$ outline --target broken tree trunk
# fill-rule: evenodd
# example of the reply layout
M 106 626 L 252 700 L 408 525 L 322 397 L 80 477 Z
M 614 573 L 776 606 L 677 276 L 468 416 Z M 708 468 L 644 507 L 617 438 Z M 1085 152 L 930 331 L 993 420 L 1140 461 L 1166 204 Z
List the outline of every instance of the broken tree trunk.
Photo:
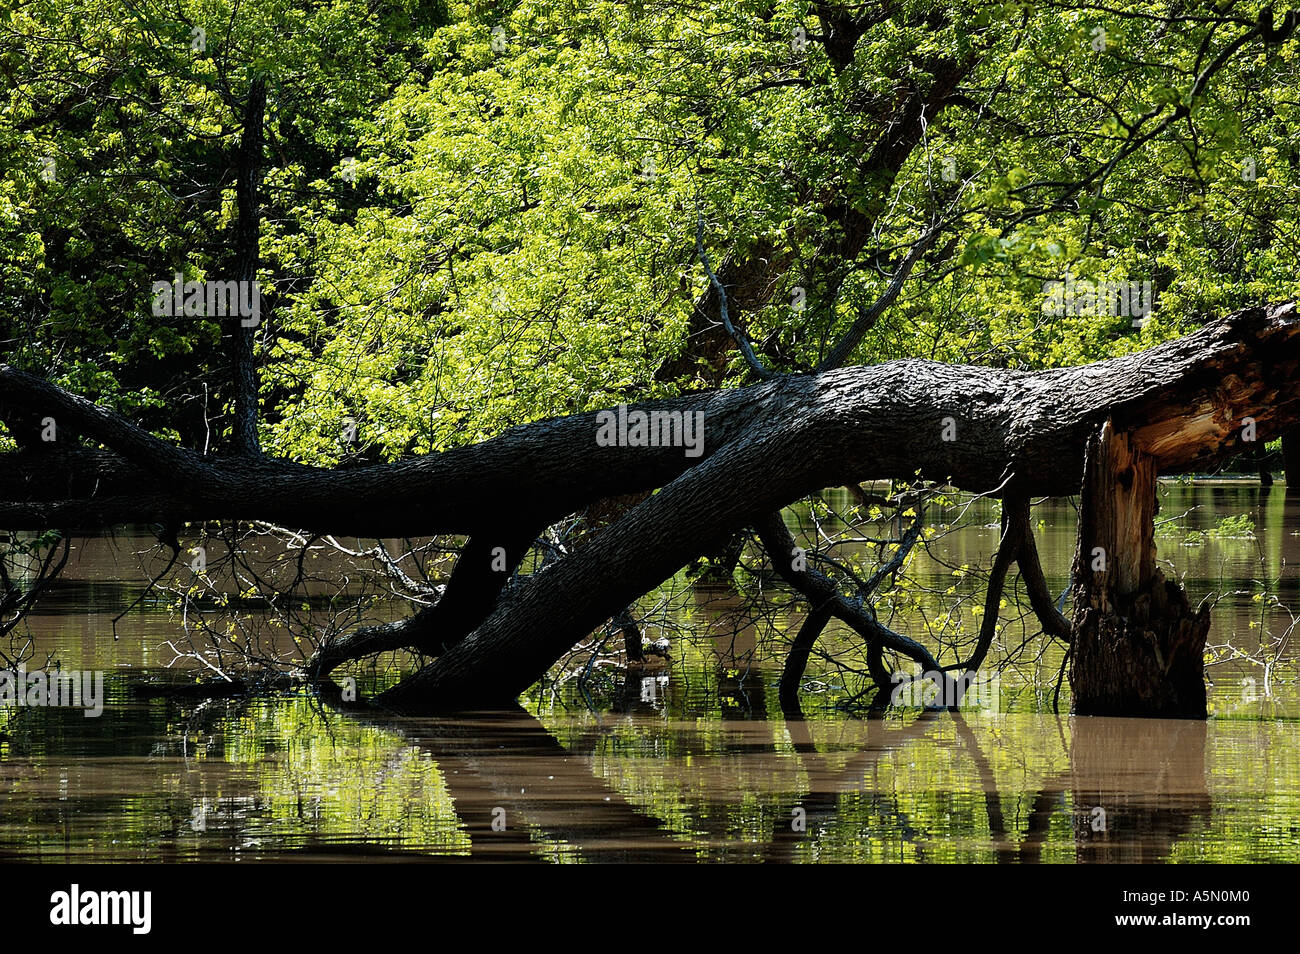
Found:
M 1180 584 L 1165 579 L 1155 564 L 1154 522 L 1158 471 L 1156 459 L 1107 419 L 1087 448 L 1080 502 L 1078 541 L 1074 570 L 1074 621 L 1070 678 L 1076 715 L 1132 715 L 1196 718 L 1206 717 L 1206 696 L 1203 675 L 1203 652 L 1210 621 L 1207 607 L 1194 613 Z
M 1300 423 L 1300 317 L 1293 302 L 1239 311 L 1184 338 L 1097 364 L 1035 372 L 907 360 L 776 379 L 752 386 L 636 404 L 626 414 L 697 420 L 703 453 L 657 441 L 600 442 L 600 418 L 594 412 L 520 426 L 486 442 L 396 463 L 333 470 L 262 457 L 215 458 L 173 446 L 115 414 L 31 375 L 0 365 L 0 410 L 58 419 L 58 441 L 0 455 L 0 526 L 12 529 L 89 529 L 136 521 L 172 526 L 205 519 L 258 520 L 311 531 L 372 537 L 456 533 L 472 537 L 442 597 L 448 604 L 368 635 L 343 656 L 404 646 L 440 654 L 433 662 L 389 691 L 382 701 L 409 712 L 481 707 L 509 701 L 543 675 L 573 645 L 702 553 L 820 488 L 879 479 L 924 479 L 1005 497 L 1077 494 L 1087 444 L 1107 418 L 1144 459 L 1143 483 L 1159 472 L 1185 472 L 1242 453 L 1242 422 L 1249 417 L 1262 441 Z M 642 499 L 582 546 L 506 587 L 490 554 L 505 552 L 514 564 L 520 527 L 545 527 L 610 496 L 639 493 Z M 1195 711 L 1194 693 L 1164 657 L 1153 667 L 1130 669 L 1179 684 L 1169 703 L 1167 687 L 1122 696 L 1134 705 Z M 1144 577 L 1139 548 L 1119 554 L 1157 609 L 1157 623 L 1181 617 L 1153 572 Z M 1107 615 L 1135 619 L 1143 592 L 1103 589 Z M 1080 669 L 1084 698 L 1105 685 Z M 1036 603 L 1050 621 L 1050 598 L 1038 579 Z M 505 496 L 517 502 L 504 528 L 497 503 Z M 1021 554 L 1032 553 L 1031 537 L 1020 542 Z

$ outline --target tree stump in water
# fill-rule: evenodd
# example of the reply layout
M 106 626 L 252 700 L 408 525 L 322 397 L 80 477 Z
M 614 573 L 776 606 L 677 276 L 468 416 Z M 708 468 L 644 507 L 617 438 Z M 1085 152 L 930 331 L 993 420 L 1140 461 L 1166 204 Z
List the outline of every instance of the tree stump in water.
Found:
M 1180 584 L 1165 579 L 1155 564 L 1154 524 L 1157 470 L 1154 459 L 1134 444 L 1129 434 L 1117 433 L 1109 419 L 1087 447 L 1074 572 L 1074 617 L 1070 681 L 1076 714 L 1206 718 L 1203 652 L 1209 625 L 1208 607 L 1194 613 Z

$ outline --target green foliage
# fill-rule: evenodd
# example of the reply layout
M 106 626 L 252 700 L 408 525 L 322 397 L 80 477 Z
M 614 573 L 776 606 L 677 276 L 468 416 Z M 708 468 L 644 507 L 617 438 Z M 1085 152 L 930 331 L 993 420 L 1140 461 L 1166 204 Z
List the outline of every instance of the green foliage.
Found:
M 1216 526 L 1206 531 L 1209 536 L 1220 539 L 1254 538 L 1255 522 L 1247 512 L 1223 517 Z
M 1156 536 L 1168 539 L 1180 540 L 1183 546 L 1200 546 L 1209 539 L 1222 540 L 1232 540 L 1255 539 L 1255 522 L 1248 512 L 1223 516 L 1214 526 L 1203 529 L 1193 529 L 1185 527 L 1179 520 L 1170 520 L 1158 523 L 1156 527 Z
M 522 1 L 508 4 L 329 1 L 301 9 L 282 0 L 189 0 L 173 6 L 36 0 L 0 20 L 0 65 L 9 81 L 0 107 L 0 319 L 8 358 L 195 446 L 221 445 L 230 393 L 228 357 L 215 322 L 153 318 L 148 283 L 182 270 L 188 278 L 230 274 L 236 209 L 232 171 L 252 82 L 267 84 L 259 272 L 271 311 L 255 342 L 262 367 L 263 441 L 273 453 L 327 464 L 358 454 L 387 459 L 483 438 L 517 423 L 673 392 L 698 382 L 656 376 L 665 360 L 695 346 L 686 327 L 707 282 L 693 245 L 699 216 L 713 262 L 764 262 L 733 295 L 734 310 L 767 359 L 788 370 L 811 366 L 885 286 L 900 254 L 937 215 L 951 224 L 853 358 L 861 363 L 913 356 L 1032 369 L 1089 361 L 1144 348 L 1244 304 L 1296 296 L 1297 43 L 1246 43 L 1200 86 L 1200 71 L 1249 28 L 1203 3 L 1166 10 L 1172 25 L 1159 30 L 1143 5 L 1068 8 L 958 0 L 938 6 L 906 4 L 866 28 L 847 63 L 832 57 L 813 7 L 793 0 L 691 5 Z M 1159 307 L 1140 330 L 1125 316 L 1044 314 L 1043 285 L 1068 275 L 1094 281 L 1153 281 Z M 907 97 L 936 95 L 921 138 L 894 163 L 880 159 L 908 123 Z M 357 422 L 357 444 L 339 439 L 349 417 Z M 733 356 L 730 383 L 745 379 Z

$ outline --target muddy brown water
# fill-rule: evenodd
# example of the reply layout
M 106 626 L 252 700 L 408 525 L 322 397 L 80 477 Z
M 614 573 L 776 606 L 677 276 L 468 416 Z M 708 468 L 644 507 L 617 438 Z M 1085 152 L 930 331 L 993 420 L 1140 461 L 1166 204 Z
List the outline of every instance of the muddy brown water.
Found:
M 679 579 L 668 588 L 686 596 L 663 622 L 674 643 L 668 663 L 635 673 L 602 664 L 584 685 L 539 686 L 513 711 L 433 719 L 364 718 L 327 709 L 303 691 L 209 701 L 142 695 L 130 688 L 143 680 L 190 678 L 172 662 L 180 622 L 163 602 L 148 602 L 124 617 L 113 640 L 111 620 L 141 593 L 143 534 L 80 542 L 68 574 L 29 621 L 35 647 L 70 668 L 107 671 L 107 705 L 98 719 L 67 708 L 0 707 L 0 857 L 12 860 L 97 861 L 216 859 L 476 859 L 550 861 L 911 861 L 1023 863 L 1206 861 L 1300 861 L 1300 689 L 1291 611 L 1300 615 L 1300 499 L 1244 482 L 1165 484 L 1159 554 L 1196 600 L 1214 594 L 1208 722 L 1071 718 L 1066 687 L 1057 713 L 1050 703 L 1061 659 L 1059 646 L 1023 646 L 1012 624 L 996 646 L 1002 662 L 998 703 L 955 714 L 897 707 L 873 717 L 842 703 L 856 691 L 842 669 L 814 660 L 802 719 L 785 719 L 774 694 L 779 661 L 768 631 L 738 622 L 739 595 Z M 988 560 L 997 542 L 997 512 L 984 501 L 932 515 L 963 521 L 918 561 L 914 576 L 930 590 L 891 625 L 911 634 L 942 632 L 952 567 Z M 1046 572 L 1054 589 L 1063 588 L 1075 538 L 1071 502 L 1050 500 L 1033 511 Z M 774 622 L 776 632 L 798 624 L 797 608 Z

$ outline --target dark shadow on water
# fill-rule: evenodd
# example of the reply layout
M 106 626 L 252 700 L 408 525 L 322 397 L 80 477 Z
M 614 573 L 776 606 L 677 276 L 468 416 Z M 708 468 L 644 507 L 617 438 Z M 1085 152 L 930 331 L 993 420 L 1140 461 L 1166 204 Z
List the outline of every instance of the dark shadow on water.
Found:
M 396 722 L 390 726 L 435 760 L 452 797 L 455 810 L 471 840 L 471 859 L 503 861 L 545 860 L 552 854 L 571 852 L 588 861 L 617 862 L 637 861 L 686 862 L 694 860 L 692 845 L 673 836 L 660 821 L 630 803 L 619 791 L 592 773 L 585 758 L 568 750 L 534 717 L 521 708 L 440 719 Z
M 1071 756 L 1071 781 L 1077 861 L 1088 863 L 1160 863 L 1166 861 L 1175 841 L 1207 823 L 1213 810 L 1205 773 L 1207 723 L 1199 720 L 1139 720 L 1075 717 L 1072 721 Z

